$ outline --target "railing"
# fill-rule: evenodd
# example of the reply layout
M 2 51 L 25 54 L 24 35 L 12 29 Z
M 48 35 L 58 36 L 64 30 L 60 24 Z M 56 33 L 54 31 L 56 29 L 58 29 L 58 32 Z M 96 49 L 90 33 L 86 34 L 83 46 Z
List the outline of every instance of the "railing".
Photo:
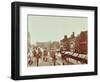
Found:
M 68 54 L 64 54 L 64 57 L 66 58 L 64 58 L 67 63 L 76 64 L 87 64 L 88 63 L 87 59 L 87 55 L 85 55 L 86 57 L 81 58 L 83 57 L 79 56 L 83 54 L 80 54 L 76 56 L 73 54 L 72 55 Z

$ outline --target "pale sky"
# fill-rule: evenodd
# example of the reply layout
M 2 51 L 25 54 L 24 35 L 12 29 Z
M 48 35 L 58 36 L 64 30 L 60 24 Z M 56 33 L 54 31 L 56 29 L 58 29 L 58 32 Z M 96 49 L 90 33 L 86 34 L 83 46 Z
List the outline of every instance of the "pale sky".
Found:
M 61 41 L 59 40 L 63 39 L 64 35 L 67 35 L 68 37 L 73 33 L 71 32 L 75 32 L 75 35 L 79 34 L 81 31 L 86 31 L 88 28 L 88 18 L 86 17 L 76 17 L 60 16 L 50 16 L 34 15 L 28 15 L 28 30 L 30 33 L 31 43 L 40 42 L 56 41 Z

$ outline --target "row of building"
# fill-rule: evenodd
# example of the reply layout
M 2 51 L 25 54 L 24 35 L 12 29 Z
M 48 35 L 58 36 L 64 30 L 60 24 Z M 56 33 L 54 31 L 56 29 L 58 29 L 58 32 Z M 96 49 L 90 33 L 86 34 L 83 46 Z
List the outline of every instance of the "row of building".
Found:
M 60 40 L 60 45 L 67 51 L 75 52 L 78 53 L 87 54 L 87 49 L 88 45 L 87 47 L 88 43 L 87 40 L 88 42 L 87 37 L 87 31 L 82 31 L 82 33 L 81 31 L 79 35 L 75 37 L 75 35 L 74 31 L 68 39 L 67 35 L 64 36 L 64 39 Z

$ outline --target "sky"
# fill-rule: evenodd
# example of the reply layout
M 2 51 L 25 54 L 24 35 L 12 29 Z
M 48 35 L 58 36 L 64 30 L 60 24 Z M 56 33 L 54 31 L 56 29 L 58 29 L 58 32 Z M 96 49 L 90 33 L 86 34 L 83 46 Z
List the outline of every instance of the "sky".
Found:
M 68 35 L 66 36 L 71 37 L 69 36 L 73 33 L 71 32 L 75 32 L 75 36 L 76 36 L 82 31 L 87 31 L 88 27 L 88 18 L 86 17 L 73 17 L 69 16 L 71 17 L 65 16 L 51 16 L 35 15 L 28 15 L 27 19 L 28 21 L 28 28 L 27 26 L 28 31 L 30 34 L 30 39 L 31 43 L 41 42 L 56 41 L 61 41 L 59 40 L 63 39 L 64 35 Z

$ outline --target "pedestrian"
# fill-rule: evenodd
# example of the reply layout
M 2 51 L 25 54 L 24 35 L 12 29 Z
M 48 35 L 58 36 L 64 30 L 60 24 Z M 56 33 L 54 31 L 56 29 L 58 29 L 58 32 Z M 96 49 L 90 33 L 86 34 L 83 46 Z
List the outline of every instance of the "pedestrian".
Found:
M 54 66 L 56 65 L 56 52 L 54 48 L 52 48 L 50 52 L 50 56 L 51 55 Z
M 30 54 L 28 54 L 28 65 L 32 65 L 33 63 L 33 62 L 32 58 Z
M 62 63 L 64 66 L 65 56 L 65 50 L 62 46 L 60 49 L 61 59 L 62 59 Z
M 46 47 L 43 52 L 43 59 L 46 63 L 48 59 L 48 51 Z
M 41 58 L 42 58 L 42 52 L 40 46 L 38 49 L 38 57 Z
M 41 58 L 42 54 L 42 52 L 40 48 L 37 48 L 36 53 L 37 62 L 37 66 L 39 66 L 39 59 Z

